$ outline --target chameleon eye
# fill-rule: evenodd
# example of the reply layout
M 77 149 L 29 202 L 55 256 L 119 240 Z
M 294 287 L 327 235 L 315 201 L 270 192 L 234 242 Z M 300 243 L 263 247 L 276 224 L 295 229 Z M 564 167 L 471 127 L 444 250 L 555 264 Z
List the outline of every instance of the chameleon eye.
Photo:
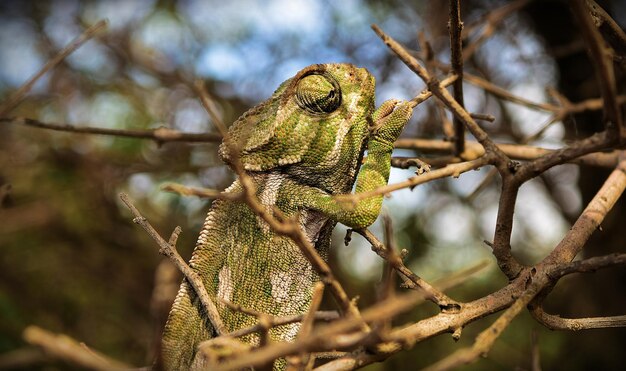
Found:
M 338 83 L 333 77 L 325 75 L 315 74 L 304 76 L 298 83 L 296 89 L 296 102 L 301 108 L 313 114 L 319 114 L 330 113 L 337 109 L 341 103 L 341 91 Z

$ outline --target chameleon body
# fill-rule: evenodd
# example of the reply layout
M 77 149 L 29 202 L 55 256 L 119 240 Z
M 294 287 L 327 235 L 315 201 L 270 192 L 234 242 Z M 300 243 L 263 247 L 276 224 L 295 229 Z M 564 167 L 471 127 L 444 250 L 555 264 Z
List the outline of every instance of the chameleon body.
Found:
M 276 207 L 287 217 L 296 217 L 309 240 L 323 257 L 327 255 L 332 231 L 337 222 L 356 228 L 367 226 L 374 222 L 380 211 L 382 196 L 365 199 L 353 207 L 345 207 L 336 202 L 332 195 L 350 193 L 356 180 L 356 192 L 370 191 L 387 183 L 390 169 L 390 157 L 393 145 L 412 113 L 411 108 L 406 102 L 388 101 L 375 111 L 374 102 L 375 79 L 367 70 L 348 64 L 310 65 L 282 84 L 269 99 L 245 113 L 229 129 L 230 145 L 222 144 L 219 154 L 226 163 L 234 161 L 228 150 L 235 148 L 242 165 L 256 186 L 256 196 L 269 211 Z M 319 278 L 296 244 L 290 238 L 278 235 L 242 201 L 221 199 L 215 201 L 206 219 L 189 265 L 200 275 L 210 295 L 215 301 L 222 320 L 229 332 L 256 324 L 256 318 L 227 308 L 220 299 L 260 312 L 281 316 L 306 313 L 310 302 L 313 285 Z M 192 287 L 184 280 L 170 313 L 162 338 L 162 356 L 164 368 L 170 370 L 187 369 L 202 365 L 201 360 L 195 359 L 199 343 L 216 335 Z M 274 341 L 291 341 L 296 337 L 300 324 L 292 324 L 271 329 L 270 336 Z M 225 192 L 241 192 L 242 185 L 237 179 Z M 258 343 L 258 335 L 248 335 L 241 340 L 252 344 Z M 365 148 L 369 153 L 361 167 Z

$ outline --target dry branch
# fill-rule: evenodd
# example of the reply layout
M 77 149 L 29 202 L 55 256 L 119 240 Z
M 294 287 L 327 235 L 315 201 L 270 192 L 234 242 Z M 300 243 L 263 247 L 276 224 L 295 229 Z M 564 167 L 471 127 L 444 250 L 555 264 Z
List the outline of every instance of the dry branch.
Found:
M 453 149 L 453 144 L 449 141 L 425 139 L 400 139 L 395 142 L 395 147 L 405 149 L 413 149 L 419 152 L 429 154 L 439 154 L 452 153 Z M 527 145 L 498 143 L 497 145 L 499 149 L 512 159 L 528 161 L 537 159 L 548 154 L 556 151 L 556 150 Z M 591 166 L 614 168 L 618 162 L 619 151 L 614 150 L 607 152 L 596 152 L 573 158 L 567 162 Z M 445 159 L 445 163 L 449 164 L 472 160 L 482 157 L 485 153 L 484 148 L 478 143 L 474 141 L 466 141 L 466 148 L 460 158 L 456 157 L 450 157 Z
M 299 322 L 302 322 L 306 314 L 301 314 L 299 315 L 295 315 L 280 317 L 271 317 L 271 327 L 275 327 Z M 262 326 L 256 323 L 255 325 L 228 333 L 227 336 L 232 337 L 240 337 L 257 332 L 262 331 Z M 329 322 L 340 318 L 339 314 L 335 311 L 319 311 L 315 313 L 315 320 Z
M 310 307 L 308 311 L 304 316 L 300 329 L 297 336 L 297 339 L 302 339 L 308 337 L 312 331 L 316 312 L 318 309 L 321 303 L 323 295 L 324 287 L 323 283 L 319 282 L 314 285 Z M 311 370 L 315 358 L 308 354 L 301 352 L 297 357 L 291 357 L 286 361 L 288 362 L 287 371 L 293 371 L 302 369 L 305 370 Z
M 612 19 L 608 13 L 593 0 L 585 0 L 587 6 L 595 25 L 602 34 L 606 41 L 609 43 L 616 53 L 623 55 L 626 51 L 626 34 L 615 20 Z
M 354 230 L 359 234 L 363 236 L 371 245 L 373 251 L 388 262 L 399 274 L 408 280 L 411 288 L 418 288 L 424 295 L 427 300 L 431 300 L 442 309 L 449 311 L 458 310 L 459 304 L 429 283 L 424 280 L 405 266 L 401 258 L 390 249 L 380 242 L 373 233 L 366 229 L 361 230 Z
M 562 276 L 572 273 L 592 271 L 610 266 L 626 264 L 626 254 L 611 255 L 572 262 L 626 188 L 626 161 L 618 148 L 618 135 L 626 138 L 621 112 L 626 97 L 617 95 L 611 50 L 606 46 L 598 29 L 598 21 L 614 28 L 614 21 L 604 12 L 594 12 L 594 1 L 577 0 L 573 3 L 598 74 L 603 98 L 572 103 L 556 92 L 552 94 L 559 104 L 534 102 L 515 95 L 479 77 L 464 73 L 463 60 L 469 56 L 491 35 L 504 17 L 527 4 L 530 0 L 519 0 L 488 14 L 481 22 L 487 21 L 481 35 L 464 50 L 459 0 L 450 0 L 450 16 L 451 66 L 445 66 L 432 59 L 432 52 L 426 59 L 430 69 L 439 68 L 450 75 L 440 82 L 434 72 L 425 68 L 406 50 L 375 25 L 374 30 L 394 53 L 427 84 L 428 88 L 409 101 L 413 108 L 433 95 L 454 114 L 454 142 L 413 139 L 396 141 L 396 147 L 452 155 L 438 160 L 446 166 L 401 182 L 361 194 L 336 196 L 337 200 L 354 203 L 366 198 L 452 176 L 493 164 L 503 181 L 494 238 L 493 251 L 501 269 L 512 281 L 496 292 L 468 303 L 457 302 L 407 268 L 388 242 L 388 249 L 367 230 L 357 231 L 371 243 L 373 250 L 390 264 L 410 286 L 422 288 L 424 295 L 412 294 L 405 296 L 385 295 L 382 301 L 361 314 L 328 265 L 317 252 L 296 221 L 285 217 L 279 210 L 269 210 L 257 199 L 255 182 L 242 168 L 235 144 L 230 143 L 225 127 L 212 100 L 199 81 L 193 86 L 221 135 L 184 133 L 165 128 L 150 130 L 117 130 L 46 123 L 26 118 L 0 118 L 1 122 L 76 133 L 110 135 L 154 140 L 158 143 L 174 141 L 197 142 L 217 142 L 223 138 L 243 190 L 238 194 L 168 185 L 166 190 L 203 197 L 227 198 L 245 203 L 278 234 L 291 238 L 302 251 L 347 316 L 313 330 L 313 319 L 337 319 L 337 313 L 317 312 L 324 286 L 317 285 L 309 313 L 297 316 L 275 317 L 227 303 L 230 308 L 258 317 L 256 325 L 227 334 L 216 308 L 197 273 L 186 264 L 175 249 L 180 228 L 176 228 L 167 242 L 160 236 L 123 193 L 120 197 L 134 215 L 134 222 L 141 225 L 160 246 L 160 251 L 174 262 L 194 288 L 218 334 L 231 338 L 256 332 L 260 334 L 260 347 L 248 354 L 220 365 L 219 369 L 237 368 L 253 365 L 269 368 L 276 358 L 294 355 L 290 367 L 311 369 L 314 353 L 342 349 L 352 351 L 318 368 L 322 370 L 348 370 L 381 360 L 416 343 L 444 333 L 452 333 L 457 340 L 464 326 L 480 318 L 504 310 L 497 320 L 480 334 L 470 348 L 462 349 L 430 367 L 430 371 L 447 369 L 475 361 L 479 357 L 487 354 L 499 336 L 519 313 L 529 306 L 537 321 L 552 329 L 576 330 L 594 328 L 626 326 L 626 316 L 569 319 L 546 313 L 540 305 Z M 511 256 L 511 230 L 518 190 L 523 183 L 553 167 L 568 162 L 617 167 L 563 239 L 545 259 L 533 267 L 524 267 Z M 555 151 L 524 145 L 496 144 L 475 120 L 494 120 L 487 115 L 469 113 L 463 106 L 462 84 L 465 80 L 504 100 L 551 113 L 550 119 L 539 132 L 525 141 L 538 137 L 552 124 L 581 111 L 603 109 L 610 129 Z M 28 328 L 23 335 L 28 341 L 41 346 L 51 353 L 82 366 L 97 369 L 115 369 L 127 366 L 88 350 L 70 339 L 56 336 L 36 328 Z M 8 112 L 22 100 L 37 79 L 95 34 L 105 23 L 100 22 L 86 31 L 0 106 L 0 115 Z M 444 310 L 435 316 L 395 329 L 390 328 L 390 319 L 420 303 L 425 297 L 432 300 Z M 295 342 L 270 344 L 269 331 L 272 327 L 302 321 L 302 327 Z M 478 141 L 464 141 L 464 126 Z M 416 159 L 403 159 L 403 165 L 419 163 Z M 454 98 L 445 88 L 452 84 L 454 89 Z M 529 161 L 521 165 L 511 159 Z M 421 40 L 427 51 L 429 42 Z M 374 324 L 373 332 L 366 324 Z
M 297 339 L 293 342 L 279 342 L 252 352 L 246 356 L 219 365 L 215 370 L 231 370 L 261 364 L 270 360 L 302 352 L 332 350 L 352 346 L 361 342 L 367 337 L 368 333 L 361 331 L 363 321 L 369 323 L 377 319 L 391 317 L 408 310 L 416 305 L 422 298 L 420 294 L 410 294 L 392 298 L 369 308 L 363 312 L 361 318 L 347 317 L 339 320 L 318 329 L 308 337 L 301 339 Z
M 148 139 L 153 140 L 158 143 L 173 142 L 217 142 L 221 141 L 221 136 L 213 133 L 184 133 L 177 130 L 161 127 L 150 130 L 133 130 L 113 129 L 85 126 L 77 126 L 66 124 L 45 123 L 38 120 L 27 118 L 18 117 L 14 118 L 0 118 L 0 122 L 34 127 L 56 131 L 60 131 L 81 134 L 90 134 L 114 136 L 141 139 Z
M 559 330 L 576 331 L 592 329 L 626 327 L 626 315 L 602 317 L 576 318 L 563 318 L 559 316 L 546 313 L 541 307 L 537 307 L 531 310 L 531 313 L 537 321 L 546 327 L 552 330 Z
M 467 38 L 472 31 L 477 28 L 482 27 L 483 29 L 480 35 L 472 42 L 467 47 L 463 52 L 463 59 L 468 60 L 484 42 L 494 34 L 498 27 L 508 16 L 524 7 L 532 1 L 530 0 L 517 0 L 503 6 L 487 13 L 471 24 L 463 31 L 463 38 Z
M 449 5 L 449 22 L 448 26 L 450 35 L 451 61 L 452 71 L 458 78 L 453 85 L 454 99 L 458 102 L 460 106 L 464 107 L 463 88 L 463 64 L 462 39 L 461 35 L 463 27 L 461 20 L 460 0 L 450 0 Z M 455 155 L 460 155 L 464 150 L 464 127 L 463 123 L 456 115 L 453 122 L 455 134 L 454 140 L 455 144 Z
M 585 273 L 594 272 L 600 269 L 621 265 L 626 265 L 626 254 L 622 253 L 616 253 L 607 255 L 594 257 L 582 260 L 577 260 L 565 265 L 560 266 L 549 274 L 553 279 L 557 279 L 565 275 L 576 273 Z
M 356 202 L 371 197 L 379 195 L 384 195 L 400 189 L 408 188 L 412 188 L 418 185 L 426 183 L 433 180 L 449 177 L 456 177 L 465 172 L 481 168 L 489 163 L 489 157 L 483 156 L 474 160 L 455 164 L 451 164 L 439 169 L 433 170 L 417 176 L 412 177 L 402 182 L 386 185 L 371 191 L 357 194 L 338 195 L 334 197 L 341 202 Z
M 478 357 L 483 356 L 490 350 L 494 342 L 515 317 L 529 304 L 538 293 L 549 285 L 554 285 L 556 281 L 551 278 L 550 273 L 561 265 L 569 263 L 583 247 L 586 242 L 602 221 L 626 188 L 626 160 L 623 160 L 611 174 L 596 195 L 585 209 L 574 225 L 563 239 L 555 248 L 551 254 L 535 267 L 529 270 L 524 274 L 525 288 L 520 294 L 515 302 L 488 328 L 480 333 L 472 347 L 459 350 L 428 368 L 429 371 L 438 370 L 446 370 L 475 361 Z
M 87 347 L 68 336 L 61 334 L 55 334 L 35 326 L 29 326 L 24 330 L 23 335 L 24 340 L 33 345 L 40 347 L 48 354 L 54 357 L 75 365 L 89 369 L 98 370 L 127 370 L 133 367 L 108 357 Z
M 183 274 L 193 288 L 196 294 L 199 298 L 205 310 L 210 321 L 218 335 L 226 334 L 226 329 L 222 321 L 217 308 L 210 297 L 200 277 L 184 260 L 177 251 L 175 246 L 178 235 L 181 231 L 180 227 L 176 227 L 169 240 L 169 242 L 164 240 L 145 218 L 140 213 L 129 198 L 125 193 L 121 193 L 120 198 L 129 209 L 134 216 L 133 222 L 140 225 L 157 243 L 160 248 L 159 252 L 169 258 Z
M 621 110 L 617 102 L 617 89 L 613 64 L 613 55 L 612 51 L 605 43 L 597 28 L 595 26 L 589 12 L 589 7 L 585 4 L 585 0 L 575 0 L 570 2 L 574 13 L 580 23 L 582 34 L 597 74 L 604 103 L 604 109 L 605 119 L 609 128 L 617 136 L 626 138 L 626 128 L 623 126 Z
M 372 28 L 388 47 L 413 71 L 426 83 L 429 89 L 447 105 L 457 118 L 463 122 L 472 134 L 485 149 L 495 155 L 494 161 L 499 162 L 504 162 L 508 161 L 506 155 L 501 152 L 485 132 L 474 120 L 469 113 L 458 104 L 447 91 L 441 86 L 439 81 L 434 76 L 430 76 L 426 69 L 419 64 L 417 60 L 398 43 L 386 34 L 376 25 L 372 25 Z
M 83 33 L 73 40 L 64 48 L 56 54 L 53 58 L 49 59 L 43 67 L 32 77 L 19 88 L 5 101 L 0 106 L 0 117 L 6 114 L 21 102 L 34 85 L 43 75 L 63 61 L 66 57 L 107 27 L 107 20 L 100 20 L 100 21 L 88 28 Z

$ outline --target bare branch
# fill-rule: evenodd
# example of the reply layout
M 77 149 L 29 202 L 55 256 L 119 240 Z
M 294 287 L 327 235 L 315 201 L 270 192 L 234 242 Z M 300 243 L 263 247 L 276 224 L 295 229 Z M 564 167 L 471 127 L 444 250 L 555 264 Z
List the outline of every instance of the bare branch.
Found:
M 531 371 L 541 371 L 540 352 L 538 341 L 538 333 L 536 329 L 531 330 Z
M 459 77 L 454 83 L 453 87 L 454 97 L 461 107 L 464 107 L 463 86 L 463 63 L 462 40 L 461 36 L 463 25 L 461 18 L 460 0 L 449 0 L 449 21 L 448 25 L 450 36 L 451 60 L 452 72 Z M 456 115 L 454 119 L 455 143 L 455 155 L 459 156 L 464 150 L 464 128 L 463 123 Z
M 0 106 L 0 116 L 4 116 L 6 114 L 21 102 L 37 81 L 45 74 L 56 66 L 69 55 L 81 46 L 107 27 L 107 20 L 100 20 L 100 21 L 88 28 L 83 33 L 73 40 L 64 48 L 56 54 L 53 58 L 49 59 L 43 67 L 32 77 L 19 88 L 5 101 Z
M 17 117 L 18 118 L 0 118 L 0 122 L 35 127 L 43 129 L 81 134 L 93 134 L 153 140 L 158 143 L 173 142 L 217 142 L 221 141 L 221 136 L 213 133 L 185 133 L 164 127 L 160 127 L 152 130 L 127 130 L 80 126 L 75 126 L 67 124 L 63 124 L 45 123 L 34 119 Z
M 626 315 L 602 317 L 576 318 L 563 318 L 559 316 L 546 313 L 539 305 L 531 310 L 531 313 L 535 319 L 543 325 L 552 330 L 559 330 L 576 331 L 592 329 L 607 328 L 621 328 L 626 327 Z
M 346 317 L 318 329 L 308 337 L 291 342 L 284 342 L 276 343 L 252 352 L 246 356 L 219 364 L 214 370 L 229 370 L 258 365 L 270 360 L 294 354 L 300 352 L 305 352 L 331 350 L 352 346 L 361 342 L 369 335 L 361 330 L 363 321 L 370 322 L 379 318 L 392 317 L 413 307 L 421 300 L 421 295 L 414 293 L 408 295 L 398 296 L 375 305 L 363 312 L 360 318 Z M 340 334 L 350 334 L 352 335 L 337 336 Z
M 281 317 L 272 317 L 272 327 L 275 327 L 294 323 L 301 322 L 304 318 L 306 314 L 299 314 L 301 315 L 296 315 Z M 329 322 L 340 318 L 339 314 L 335 311 L 317 311 L 315 315 L 314 319 Z M 257 324 L 250 327 L 237 330 L 227 334 L 227 336 L 234 337 L 239 337 L 243 336 L 260 331 L 262 327 L 258 324 Z
M 210 321 L 218 335 L 226 334 L 226 329 L 222 321 L 216 306 L 211 299 L 200 277 L 184 260 L 177 251 L 175 246 L 165 241 L 151 225 L 146 218 L 141 215 L 126 193 L 121 193 L 120 198 L 129 209 L 134 217 L 133 222 L 142 226 L 147 233 L 156 241 L 160 248 L 159 252 L 169 258 L 183 274 L 194 289 L 204 308 Z M 169 240 L 175 240 L 180 232 L 178 226 Z
M 434 180 L 451 176 L 456 177 L 465 172 L 477 169 L 489 164 L 489 157 L 486 155 L 474 160 L 455 164 L 451 164 L 439 169 L 434 170 L 417 176 L 412 177 L 402 182 L 387 185 L 378 188 L 372 191 L 355 194 L 338 195 L 334 197 L 341 202 L 356 202 L 371 197 L 379 195 L 384 195 L 400 189 L 409 188 Z
M 502 22 L 511 14 L 519 10 L 528 4 L 532 0 L 517 0 L 491 11 L 483 16 L 464 30 L 463 35 L 464 38 L 476 28 L 483 26 L 483 32 L 471 43 L 468 46 L 463 52 L 463 59 L 468 60 L 482 44 L 494 34 L 498 26 Z M 487 23 L 484 26 L 483 23 Z
M 190 187 L 181 184 L 175 183 L 166 183 L 161 186 L 161 190 L 168 192 L 175 193 L 184 196 L 194 196 L 202 198 L 212 198 L 234 200 L 240 200 L 243 198 L 241 193 L 230 192 L 226 192 L 220 191 L 213 189 Z
M 450 298 L 442 292 L 438 290 L 406 267 L 398 255 L 393 253 L 383 244 L 367 229 L 357 230 L 354 231 L 361 235 L 371 244 L 372 250 L 388 262 L 394 269 L 408 280 L 412 286 L 412 288 L 419 288 L 424 294 L 426 299 L 430 300 L 445 310 L 458 310 L 459 304 L 454 300 Z
M 517 280 L 491 294 L 471 302 L 462 304 L 462 310 L 456 313 L 441 313 L 435 316 L 424 319 L 399 329 L 394 330 L 388 337 L 389 343 L 377 354 L 366 353 L 361 351 L 354 351 L 339 359 L 330 362 L 317 368 L 315 371 L 350 370 L 383 360 L 400 351 L 417 343 L 441 334 L 451 332 L 472 322 L 510 306 L 513 301 L 513 295 L 523 289 L 523 282 Z
M 425 82 L 430 90 L 448 106 L 457 118 L 463 122 L 472 134 L 485 148 L 488 152 L 492 152 L 495 156 L 492 160 L 499 164 L 502 168 L 502 164 L 508 162 L 507 156 L 501 152 L 485 132 L 474 120 L 467 111 L 464 110 L 445 89 L 441 87 L 440 83 L 434 76 L 430 76 L 426 69 L 419 64 L 417 60 L 398 43 L 386 34 L 376 25 L 372 25 L 372 28 L 388 47 L 413 71 Z
M 409 149 L 413 149 L 423 153 L 451 153 L 453 150 L 453 144 L 447 141 L 426 139 L 400 139 L 395 142 L 395 148 Z M 517 144 L 506 144 L 497 144 L 498 148 L 511 158 L 517 160 L 534 160 L 545 155 L 555 152 L 555 150 L 532 146 Z M 612 151 L 608 152 L 597 152 L 571 158 L 568 162 L 593 166 L 614 168 L 617 164 L 620 151 Z M 458 162 L 465 160 L 474 160 L 481 157 L 485 154 L 484 148 L 478 143 L 474 141 L 466 141 L 466 149 L 460 158 L 449 158 L 445 160 L 446 164 Z M 433 159 L 429 159 L 430 164 Z
M 626 160 L 623 160 L 612 173 L 562 241 L 555 248 L 551 254 L 535 267 L 530 270 L 528 277 L 521 277 L 525 282 L 525 289 L 513 304 L 490 326 L 478 335 L 472 347 L 459 350 L 428 368 L 429 371 L 438 370 L 446 370 L 475 361 L 478 357 L 486 354 L 491 348 L 494 342 L 515 317 L 530 303 L 539 292 L 553 282 L 550 273 L 554 268 L 564 263 L 570 262 L 582 248 L 588 239 L 610 210 L 626 187 Z
M 582 34 L 584 38 L 599 81 L 601 93 L 604 100 L 604 112 L 608 127 L 614 134 L 626 139 L 626 128 L 624 128 L 622 121 L 622 114 L 619 106 L 617 102 L 617 90 L 613 65 L 613 60 L 612 51 L 605 43 L 597 28 L 595 27 L 587 6 L 584 0 L 575 0 L 570 2 L 573 11 L 581 26 Z
M 298 333 L 297 339 L 303 339 L 310 335 L 312 330 L 316 312 L 321 304 L 324 289 L 324 285 L 320 282 L 317 282 L 314 287 L 310 306 L 308 311 L 303 318 L 302 324 Z M 316 358 L 303 352 L 297 356 L 288 358 L 288 364 L 287 371 L 304 370 L 310 370 Z
M 619 265 L 626 265 L 626 254 L 622 253 L 611 254 L 602 256 L 594 257 L 583 260 L 574 261 L 568 264 L 558 266 L 550 275 L 553 279 L 557 279 L 565 275 L 576 273 L 585 273 L 594 272 L 598 270 Z
M 132 367 L 121 362 L 108 357 L 100 353 L 88 348 L 82 343 L 80 343 L 66 335 L 60 334 L 55 334 L 35 326 L 29 326 L 24 330 L 23 335 L 24 340 L 29 343 L 40 347 L 47 353 L 66 362 L 83 367 L 96 370 L 126 370 Z
M 599 30 L 607 41 L 615 51 L 623 55 L 626 51 L 626 34 L 618 24 L 612 19 L 608 13 L 593 0 L 585 0 L 585 1 L 595 25 Z

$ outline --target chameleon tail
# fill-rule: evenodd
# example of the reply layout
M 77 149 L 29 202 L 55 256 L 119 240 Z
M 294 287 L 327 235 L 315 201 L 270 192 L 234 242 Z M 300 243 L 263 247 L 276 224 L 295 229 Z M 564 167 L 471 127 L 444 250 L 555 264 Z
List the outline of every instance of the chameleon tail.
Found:
M 164 370 L 189 370 L 195 356 L 195 351 L 199 343 L 215 336 L 213 329 L 209 321 L 207 316 L 203 311 L 198 298 L 186 280 L 184 280 L 177 295 L 163 333 L 162 339 L 161 350 L 162 365 Z

